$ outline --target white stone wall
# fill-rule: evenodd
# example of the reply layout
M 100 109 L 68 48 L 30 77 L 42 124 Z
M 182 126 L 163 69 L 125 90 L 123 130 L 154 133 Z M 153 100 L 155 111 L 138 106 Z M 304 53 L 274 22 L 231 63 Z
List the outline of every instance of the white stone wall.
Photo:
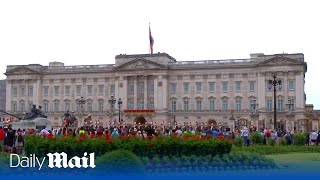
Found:
M 174 114 L 178 123 L 184 123 L 206 122 L 210 119 L 214 119 L 219 123 L 228 125 L 230 115 L 233 110 L 236 119 L 244 118 L 251 121 L 250 99 L 257 99 L 260 115 L 259 120 L 263 120 L 267 124 L 273 117 L 273 112 L 267 111 L 267 98 L 273 99 L 273 91 L 269 91 L 266 87 L 267 80 L 272 79 L 273 72 L 277 74 L 277 79 L 283 80 L 283 89 L 277 92 L 277 96 L 283 97 L 283 107 L 285 111 L 278 113 L 277 120 L 286 119 L 286 106 L 288 99 L 293 98 L 295 102 L 295 119 L 303 118 L 305 102 L 304 97 L 304 65 L 295 63 L 291 64 L 290 61 L 279 64 L 283 60 L 268 62 L 269 58 L 277 56 L 261 56 L 255 59 L 224 61 L 227 63 L 220 63 L 223 61 L 185 62 L 176 62 L 168 57 L 160 55 L 154 57 L 150 56 L 146 57 L 147 60 L 166 66 L 153 69 L 131 69 L 127 69 L 123 63 L 130 65 L 130 62 L 142 57 L 131 55 L 128 59 L 124 56 L 118 57 L 118 65 L 124 66 L 123 69 L 110 70 L 111 65 L 107 65 L 102 68 L 94 66 L 84 68 L 62 67 L 52 74 L 50 70 L 37 74 L 28 71 L 28 65 L 21 73 L 21 70 L 14 72 L 15 68 L 10 66 L 10 70 L 7 71 L 7 95 L 6 109 L 12 113 L 12 102 L 16 100 L 19 112 L 19 102 L 25 100 L 25 113 L 30 100 L 35 104 L 44 106 L 44 100 L 49 101 L 49 108 L 48 117 L 54 127 L 62 124 L 61 117 L 65 111 L 65 101 L 70 101 L 71 110 L 76 112 L 77 100 L 82 97 L 93 102 L 91 112 L 87 111 L 88 102 L 84 105 L 85 113 L 90 114 L 96 119 L 107 125 L 110 119 L 107 115 L 110 105 L 108 101 L 111 95 L 110 87 L 114 85 L 114 96 L 116 100 L 122 99 L 122 109 L 127 109 L 129 98 L 134 97 L 134 109 L 138 108 L 139 95 L 137 91 L 138 81 L 144 83 L 143 95 L 144 109 L 148 107 L 149 97 L 153 97 L 155 114 L 151 119 L 160 124 L 163 120 L 167 123 L 172 122 Z M 134 94 L 128 94 L 129 78 L 133 78 L 134 86 Z M 213 98 L 215 102 L 215 110 L 209 111 L 209 98 Z M 288 80 L 295 80 L 295 90 L 288 90 Z M 183 99 L 189 99 L 189 111 L 184 111 Z M 154 92 L 152 96 L 148 91 L 148 85 L 151 81 L 154 85 Z M 104 112 L 99 112 L 99 99 L 104 101 Z M 241 109 L 236 111 L 236 99 L 241 99 Z M 59 101 L 59 112 L 54 112 L 54 101 Z M 177 110 L 173 113 L 171 104 L 173 100 L 177 103 Z M 255 82 L 254 91 L 249 91 L 249 81 Z M 215 82 L 214 92 L 209 91 L 209 82 Z M 12 96 L 12 87 L 18 87 L 17 97 Z M 33 86 L 33 96 L 28 96 L 28 86 Z M 226 98 L 228 102 L 228 110 L 223 110 L 223 102 Z M 22 86 L 26 87 L 26 95 L 22 97 L 20 91 Z M 49 86 L 49 93 L 46 98 L 43 91 L 45 86 Z M 197 100 L 201 100 L 201 111 L 197 113 Z M 70 96 L 65 95 L 65 86 L 70 86 Z M 58 96 L 55 96 L 54 86 L 59 86 L 60 90 Z M 228 90 L 223 92 L 223 82 L 228 82 Z M 236 82 L 241 82 L 241 91 L 236 91 Z M 189 83 L 189 92 L 184 92 L 184 83 Z M 196 83 L 201 83 L 201 92 L 196 91 Z M 92 85 L 92 95 L 88 94 L 87 89 L 88 85 Z M 82 88 L 81 94 L 77 95 L 76 90 L 80 84 Z M 176 93 L 171 92 L 172 83 L 176 84 Z M 99 84 L 104 86 L 103 94 L 99 94 Z M 301 56 L 295 54 L 291 57 L 301 60 Z M 267 62 L 266 64 L 257 64 L 260 62 Z M 73 73 L 67 73 L 71 69 Z M 117 115 L 112 119 L 118 119 Z

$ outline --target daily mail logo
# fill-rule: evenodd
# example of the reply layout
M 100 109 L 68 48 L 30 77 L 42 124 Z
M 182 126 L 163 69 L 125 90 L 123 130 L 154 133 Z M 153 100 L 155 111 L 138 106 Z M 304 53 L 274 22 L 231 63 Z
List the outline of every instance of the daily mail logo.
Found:
M 17 154 L 10 154 L 10 167 L 13 168 L 21 167 L 24 168 L 38 168 L 40 171 L 43 166 L 46 159 L 48 156 L 48 167 L 51 168 L 90 168 L 95 168 L 95 155 L 94 153 L 90 153 L 88 158 L 87 156 L 87 152 L 85 152 L 83 157 L 81 157 L 75 156 L 68 160 L 68 157 L 66 153 L 62 152 L 63 153 L 59 153 L 55 152 L 57 153 L 49 153 L 48 152 L 47 157 L 39 158 L 34 154 L 31 154 L 29 157 L 25 156 L 22 157 Z

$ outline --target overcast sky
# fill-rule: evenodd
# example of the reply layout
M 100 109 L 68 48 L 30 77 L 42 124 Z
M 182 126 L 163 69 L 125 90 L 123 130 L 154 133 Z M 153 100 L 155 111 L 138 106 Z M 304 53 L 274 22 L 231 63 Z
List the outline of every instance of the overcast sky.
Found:
M 204 1 L 199 0 L 187 1 L 160 0 L 156 1 L 150 0 L 117 0 L 113 1 L 99 0 L 0 0 L 0 69 L 1 73 L 0 79 L 5 79 L 4 73 L 7 65 L 36 64 L 48 65 L 52 61 L 60 61 L 68 65 L 91 64 L 113 64 L 115 56 L 119 54 L 145 54 L 149 52 L 148 29 L 149 21 L 151 24 L 151 28 L 154 39 L 154 52 L 166 52 L 179 61 L 242 58 L 249 58 L 249 53 L 263 53 L 267 54 L 286 53 L 304 53 L 308 68 L 305 85 L 307 97 L 307 103 L 314 104 L 316 109 L 320 109 L 320 82 L 316 80 L 320 66 L 320 54 L 319 1 L 303 0 L 299 1 L 291 0 L 226 0 L 216 1 L 212 0 Z

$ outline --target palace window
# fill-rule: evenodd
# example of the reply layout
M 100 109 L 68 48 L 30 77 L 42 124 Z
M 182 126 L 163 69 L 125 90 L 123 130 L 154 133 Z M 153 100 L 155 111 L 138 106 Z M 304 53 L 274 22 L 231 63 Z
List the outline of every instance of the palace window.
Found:
M 291 90 L 295 90 L 295 81 L 293 80 L 289 80 L 288 85 L 289 86 L 288 89 Z
M 60 90 L 60 86 L 54 86 L 54 90 L 55 96 L 59 96 L 60 92 L 59 94 Z
M 215 102 L 212 98 L 209 102 L 209 109 L 210 111 L 214 111 L 215 109 Z
M 175 100 L 174 99 L 171 103 L 171 109 L 174 113 L 175 112 L 177 108 L 176 109 L 177 105 L 176 107 L 177 104 Z
M 88 112 L 92 112 L 93 110 L 93 102 L 92 101 L 88 101 L 87 104 L 87 110 Z
M 13 97 L 17 97 L 17 87 L 12 87 L 12 91 Z
M 25 102 L 24 101 L 20 101 L 20 111 L 25 111 Z
M 82 87 L 81 85 L 77 85 L 76 88 L 76 94 L 77 96 L 81 96 L 82 92 L 81 93 Z
M 255 81 L 250 81 L 249 84 L 249 91 L 251 92 L 255 91 Z
M 150 93 L 154 93 L 154 83 L 152 83 L 148 85 L 148 92 Z
M 202 111 L 202 101 L 201 100 L 197 100 L 196 103 L 196 109 L 198 112 Z
M 114 85 L 110 85 L 110 94 L 113 94 L 114 96 L 115 92 L 115 85 L 113 84 Z
M 202 83 L 201 82 L 197 82 L 196 85 L 196 92 L 198 92 L 198 93 L 202 91 Z
M 59 106 L 59 101 L 54 101 L 54 112 L 59 112 L 59 108 L 60 104 Z
M 138 108 L 139 110 L 143 110 L 144 108 L 144 102 L 142 100 L 138 102 Z
M 235 86 L 236 92 L 240 92 L 241 90 L 241 82 L 235 82 L 235 84 L 236 88 Z
M 212 94 L 215 90 L 215 83 L 214 82 L 210 82 L 209 85 L 209 90 Z
M 236 102 L 236 109 L 237 111 L 241 111 L 241 99 L 237 99 Z
M 70 86 L 65 86 L 65 96 L 70 96 Z
M 45 101 L 43 105 L 44 105 L 44 112 L 48 112 L 49 107 L 48 106 L 48 101 Z
M 30 112 L 33 106 L 33 102 L 31 101 L 29 101 L 28 104 L 29 104 L 28 109 Z
M 176 93 L 176 85 L 178 84 L 174 83 L 171 83 L 171 93 Z
M 33 86 L 29 86 L 28 89 L 28 96 L 31 97 L 33 96 Z
M 104 85 L 99 85 L 98 87 L 99 91 L 99 95 L 104 95 Z
M 92 96 L 93 90 L 93 85 L 87 85 L 87 94 L 88 96 Z
M 183 83 L 184 91 L 184 93 L 188 93 L 189 91 L 189 83 Z
M 128 91 L 131 95 L 132 94 L 134 93 L 134 84 L 129 84 Z
M 18 102 L 14 101 L 12 103 L 12 111 L 15 112 L 17 111 L 17 103 Z
M 226 110 L 224 111 L 228 110 L 228 100 L 224 99 L 226 100 L 223 100 L 223 110 Z
M 23 97 L 24 97 L 26 92 L 25 91 L 25 87 L 23 85 L 20 89 L 20 96 Z
M 128 102 L 128 108 L 129 110 L 133 110 L 134 108 L 134 103 L 133 99 L 129 99 Z
M 189 111 L 189 101 L 188 100 L 184 100 L 184 111 Z
M 49 88 L 50 87 L 47 86 L 43 87 L 43 93 L 45 97 L 47 97 L 49 93 Z
M 283 109 L 283 99 L 278 99 L 277 102 L 278 100 L 277 106 L 277 110 L 282 111 Z
M 225 94 L 228 90 L 228 82 L 223 82 L 222 85 L 223 85 L 222 87 L 223 89 L 222 90 Z
M 69 102 L 65 102 L 65 111 L 69 111 L 70 109 L 70 102 L 68 101 Z
M 99 100 L 98 103 L 99 110 L 100 112 L 104 111 L 104 101 L 103 100 Z
M 154 102 L 153 101 L 149 101 L 149 105 L 148 109 L 154 109 Z
M 269 99 L 267 101 L 267 111 L 272 111 L 273 107 L 272 109 L 272 101 L 273 100 Z

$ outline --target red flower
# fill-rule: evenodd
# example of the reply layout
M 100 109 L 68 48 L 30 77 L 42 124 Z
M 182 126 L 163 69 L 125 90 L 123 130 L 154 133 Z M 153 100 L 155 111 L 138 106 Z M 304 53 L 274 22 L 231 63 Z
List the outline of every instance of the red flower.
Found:
M 93 134 L 90 134 L 90 138 L 95 138 L 95 134 L 91 133 Z
M 48 136 L 49 139 L 55 139 L 55 138 L 51 132 Z

